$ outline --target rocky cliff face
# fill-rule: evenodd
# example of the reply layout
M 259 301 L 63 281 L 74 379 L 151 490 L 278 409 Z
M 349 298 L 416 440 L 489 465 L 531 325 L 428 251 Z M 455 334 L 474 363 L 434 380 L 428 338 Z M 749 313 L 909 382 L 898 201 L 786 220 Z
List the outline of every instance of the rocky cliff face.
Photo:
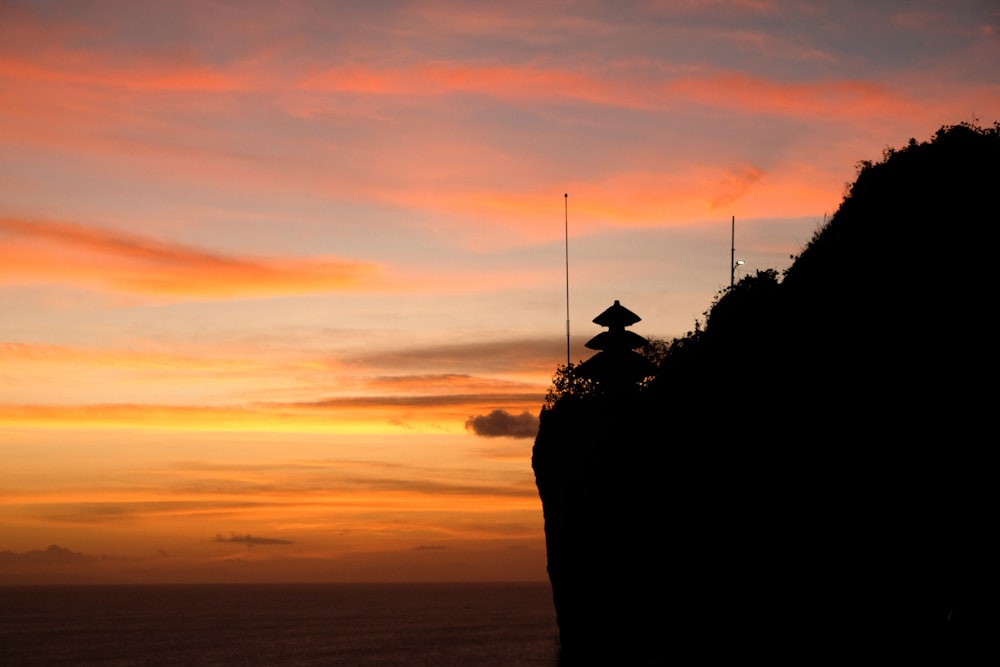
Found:
M 658 468 L 664 477 L 662 450 L 651 444 L 637 427 L 634 405 L 603 405 L 598 413 L 585 406 L 563 406 L 544 413 L 532 460 L 544 509 L 549 570 L 558 616 L 564 658 L 618 658 L 645 654 L 648 637 L 659 637 L 664 594 L 662 564 L 665 560 L 663 498 L 659 497 L 667 480 L 650 473 Z
M 995 335 L 990 316 L 998 217 L 995 185 L 1000 182 L 1000 129 L 943 128 L 932 141 L 889 152 L 882 163 L 865 165 L 845 202 L 781 280 L 773 272 L 750 276 L 721 297 L 708 313 L 707 326 L 676 342 L 655 379 L 646 389 L 603 395 L 566 395 L 543 413 L 532 460 L 544 510 L 550 572 L 566 663 L 601 658 L 635 663 L 665 661 L 695 649 L 702 658 L 762 655 L 792 659 L 859 650 L 953 657 L 994 625 L 996 551 L 989 536 L 997 521 L 993 426 L 996 371 Z

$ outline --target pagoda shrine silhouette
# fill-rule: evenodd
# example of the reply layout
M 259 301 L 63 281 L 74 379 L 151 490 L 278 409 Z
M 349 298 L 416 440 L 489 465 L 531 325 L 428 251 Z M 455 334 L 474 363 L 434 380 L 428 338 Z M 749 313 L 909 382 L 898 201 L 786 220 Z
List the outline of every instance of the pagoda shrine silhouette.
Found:
M 655 373 L 655 366 L 635 350 L 648 344 L 647 338 L 625 328 L 641 321 L 640 317 L 620 304 L 616 299 L 612 305 L 592 320 L 596 324 L 609 328 L 594 337 L 586 343 L 586 348 L 598 350 L 597 354 L 579 365 L 577 371 L 580 376 L 595 382 L 605 389 L 613 391 L 626 389 Z

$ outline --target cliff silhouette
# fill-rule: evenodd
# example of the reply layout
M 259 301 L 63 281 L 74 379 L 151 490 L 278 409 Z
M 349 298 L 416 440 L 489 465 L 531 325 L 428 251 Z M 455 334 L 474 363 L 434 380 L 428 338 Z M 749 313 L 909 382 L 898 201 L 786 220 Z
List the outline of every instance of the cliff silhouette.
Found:
M 896 659 L 908 655 L 954 662 L 996 633 L 997 501 L 994 422 L 996 355 L 989 305 L 995 273 L 1000 173 L 1000 127 L 945 126 L 929 141 L 886 150 L 880 162 L 863 162 L 840 207 L 783 274 L 762 270 L 721 293 L 692 333 L 652 350 L 657 371 L 643 382 L 612 391 L 561 366 L 541 418 L 532 461 L 544 511 L 548 561 L 565 664 L 653 664 L 695 655 L 697 662 L 740 656 L 795 662 L 827 655 Z

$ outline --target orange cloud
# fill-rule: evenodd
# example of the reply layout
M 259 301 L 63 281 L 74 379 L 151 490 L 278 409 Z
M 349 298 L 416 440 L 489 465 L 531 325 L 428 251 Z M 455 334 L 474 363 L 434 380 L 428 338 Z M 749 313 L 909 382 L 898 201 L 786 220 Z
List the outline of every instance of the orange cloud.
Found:
M 0 405 L 0 424 L 14 428 L 70 429 L 81 428 L 121 429 L 144 428 L 184 431 L 234 431 L 340 433 L 384 432 L 396 430 L 384 421 L 377 424 L 341 413 L 340 419 L 335 421 L 329 414 L 322 418 L 299 415 L 297 419 L 288 415 L 249 410 L 241 408 L 112 404 L 67 406 L 41 405 Z
M 569 99 L 607 105 L 643 108 L 652 106 L 648 97 L 648 87 L 639 85 L 630 86 L 615 79 L 581 71 L 533 66 L 454 65 L 439 63 L 411 67 L 378 69 L 360 65 L 332 68 L 304 77 L 297 86 L 304 90 L 342 93 L 411 96 L 427 97 L 455 93 L 469 93 L 511 100 L 529 101 Z
M 846 117 L 869 119 L 875 117 L 904 115 L 915 111 L 914 103 L 878 84 L 849 79 L 806 83 L 783 83 L 750 76 L 737 72 L 724 72 L 713 75 L 683 78 L 666 83 L 665 88 L 669 93 L 697 103 L 749 113 L 818 118 L 842 118 Z
M 111 62 L 110 57 L 99 57 L 96 53 L 58 51 L 47 53 L 45 61 L 25 60 L 10 55 L 0 58 L 0 79 L 50 85 L 96 86 L 134 91 L 195 92 L 237 92 L 254 90 L 252 78 L 244 75 L 235 76 L 231 73 L 200 65 L 172 62 L 168 63 L 151 59 L 138 62 L 134 60 Z
M 300 351 L 241 347 L 235 342 L 206 345 L 155 344 L 134 340 L 127 348 L 74 346 L 10 342 L 0 342 L 0 364 L 8 381 L 0 387 L 0 403 L 37 404 L 75 404 L 84 396 L 92 403 L 161 401 L 170 394 L 172 403 L 197 402 L 208 396 L 251 400 L 275 394 L 287 397 L 302 392 L 315 393 L 316 385 L 331 377 L 339 377 L 337 363 L 332 360 L 321 360 Z M 289 377 L 296 377 L 298 388 L 289 387 Z
M 785 116 L 823 118 L 890 116 L 914 112 L 916 103 L 881 85 L 853 79 L 841 79 L 817 82 L 781 82 L 747 75 L 741 72 L 722 72 L 674 78 L 674 73 L 661 66 L 648 65 L 637 69 L 613 66 L 605 70 L 586 69 L 574 70 L 529 64 L 516 66 L 438 64 L 392 68 L 378 68 L 362 65 L 333 68 L 303 77 L 297 85 L 303 90 L 366 95 L 437 96 L 454 93 L 467 93 L 494 97 L 508 101 L 547 101 L 570 100 L 631 109 L 660 110 L 675 108 L 680 102 L 691 102 L 755 114 L 776 114 Z
M 374 275 L 373 265 L 336 258 L 262 258 L 229 256 L 140 236 L 64 223 L 0 219 L 0 260 L 5 268 L 0 281 L 7 284 L 42 283 L 86 284 L 114 291 L 147 296 L 183 298 L 249 297 L 339 291 L 355 287 Z
M 251 370 L 263 366 L 260 361 L 231 355 L 232 345 L 226 349 L 206 349 L 188 353 L 147 350 L 99 348 L 34 343 L 0 342 L 0 359 L 8 369 L 20 363 L 26 367 L 37 367 L 42 364 L 66 368 L 70 366 L 89 366 L 105 368 L 121 368 L 130 370 L 165 369 L 203 373 Z
M 723 219 L 737 209 L 742 217 L 799 217 L 829 210 L 842 194 L 843 176 L 829 174 L 808 165 L 771 171 L 752 164 L 718 165 L 693 163 L 682 171 L 642 172 L 616 172 L 598 180 L 572 182 L 564 185 L 570 195 L 569 206 L 572 230 L 575 234 L 588 233 L 611 224 L 675 225 Z M 510 239 L 521 241 L 552 241 L 562 236 L 562 227 L 552 221 L 562 219 L 562 193 L 530 191 L 503 193 L 478 191 L 428 194 L 424 197 L 414 192 L 412 204 L 458 213 L 464 210 L 474 210 L 504 222 L 503 233 Z M 497 243 L 481 232 L 475 244 Z

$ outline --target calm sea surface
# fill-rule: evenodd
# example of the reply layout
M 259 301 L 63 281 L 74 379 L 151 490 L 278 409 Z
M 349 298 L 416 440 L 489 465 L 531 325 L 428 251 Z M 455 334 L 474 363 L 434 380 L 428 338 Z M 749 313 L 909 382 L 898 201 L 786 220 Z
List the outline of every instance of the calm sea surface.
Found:
M 542 583 L 499 584 L 350 584 L 131 586 L 46 586 L 0 587 L 0 665 L 7 667 L 26 665 L 227 665 L 515 665 L 555 667 L 558 662 L 558 636 L 550 586 Z

